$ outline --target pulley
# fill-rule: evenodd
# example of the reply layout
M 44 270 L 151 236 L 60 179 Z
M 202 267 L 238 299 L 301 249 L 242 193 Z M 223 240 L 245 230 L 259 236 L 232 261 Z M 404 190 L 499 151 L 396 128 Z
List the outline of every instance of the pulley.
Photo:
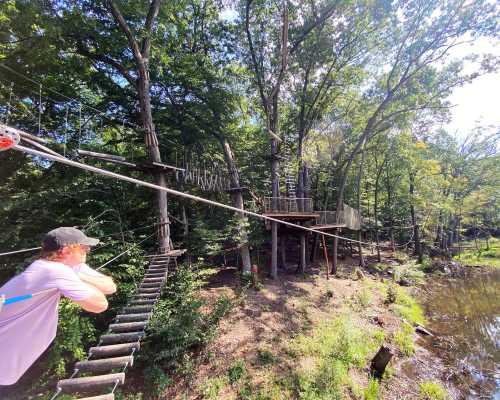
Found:
M 20 139 L 20 137 L 18 133 L 14 130 L 9 128 L 4 125 L 0 125 L 0 151 L 3 151 L 8 150 L 19 143 Z

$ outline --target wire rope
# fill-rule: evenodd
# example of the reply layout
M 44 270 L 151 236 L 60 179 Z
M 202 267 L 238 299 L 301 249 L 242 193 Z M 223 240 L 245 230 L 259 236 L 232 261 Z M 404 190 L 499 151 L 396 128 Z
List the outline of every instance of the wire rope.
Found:
M 0 253 L 0 257 L 3 256 L 33 251 L 39 250 L 43 247 L 35 247 L 31 248 L 16 250 L 8 252 Z M 147 225 L 139 227 L 129 230 L 123 231 L 124 234 L 134 232 L 139 230 L 144 229 L 158 225 L 159 224 L 155 223 L 153 224 Z M 117 235 L 119 235 L 123 232 L 119 231 L 118 231 L 113 233 L 97 237 L 98 239 L 102 239 Z
M 19 151 L 33 155 L 42 157 L 71 166 L 105 176 L 129 182 L 138 185 L 166 192 L 177 197 L 181 197 L 213 206 L 226 209 L 276 223 L 292 227 L 297 229 L 311 232 L 356 243 L 364 244 L 373 247 L 372 243 L 355 240 L 343 236 L 327 233 L 320 230 L 299 225 L 250 211 L 238 208 L 190 194 L 169 188 L 164 187 L 124 175 L 64 158 L 61 156 L 57 156 L 23 146 L 16 145 L 11 148 Z

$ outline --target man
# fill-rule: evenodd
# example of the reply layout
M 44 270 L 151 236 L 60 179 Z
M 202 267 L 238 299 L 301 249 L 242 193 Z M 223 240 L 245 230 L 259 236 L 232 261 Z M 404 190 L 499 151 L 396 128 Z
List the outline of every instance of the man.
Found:
M 96 245 L 100 240 L 88 237 L 78 229 L 70 227 L 61 227 L 48 232 L 43 239 L 41 257 L 20 274 L 16 276 L 0 288 L 0 295 L 4 295 L 6 299 L 29 294 L 34 294 L 33 298 L 6 305 L 0 310 L 0 385 L 13 385 L 47 348 L 55 337 L 57 329 L 58 313 L 58 306 L 61 294 L 70 299 L 86 311 L 97 313 L 105 311 L 109 305 L 105 296 L 116 292 L 116 287 L 112 279 L 94 270 L 86 265 L 86 256 L 92 246 Z

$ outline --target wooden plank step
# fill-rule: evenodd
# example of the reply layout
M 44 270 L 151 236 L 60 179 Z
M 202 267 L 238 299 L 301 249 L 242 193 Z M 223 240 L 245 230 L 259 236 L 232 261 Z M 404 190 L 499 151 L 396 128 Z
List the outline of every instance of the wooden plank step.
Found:
M 166 273 L 149 273 L 145 274 L 143 279 L 159 278 L 164 279 L 168 276 L 167 275 Z
M 139 350 L 141 345 L 137 342 L 135 343 L 124 343 L 120 344 L 108 345 L 93 347 L 89 348 L 89 354 L 91 354 L 91 357 L 111 357 L 115 356 L 128 355 L 134 350 Z
M 123 368 L 128 365 L 129 366 L 133 366 L 133 356 L 123 356 L 121 357 L 107 358 L 96 360 L 82 361 L 75 363 L 75 368 L 82 372 L 103 372 L 110 371 L 116 368 Z
M 133 300 L 131 301 L 126 305 L 130 306 L 147 305 L 151 305 L 155 303 L 157 301 L 154 299 L 142 299 L 138 300 Z
M 145 283 L 159 283 L 164 282 L 164 277 L 145 277 L 142 282 Z
M 108 394 L 100 395 L 96 396 L 81 398 L 75 399 L 78 400 L 114 400 L 115 398 L 114 393 L 110 393 Z
M 151 314 L 149 313 L 140 313 L 138 314 L 121 314 L 116 316 L 115 321 L 120 322 L 138 322 L 147 320 Z
M 134 294 L 131 299 L 154 299 L 156 298 L 156 294 L 146 293 L 137 293 L 139 294 Z
M 162 287 L 162 283 L 160 282 L 144 282 L 140 284 L 139 288 L 155 288 L 159 289 Z
M 168 269 L 167 268 L 161 269 L 153 269 L 147 270 L 146 275 L 155 274 L 162 274 L 164 275 L 168 273 Z
M 119 385 L 124 383 L 125 377 L 125 373 L 118 373 L 112 374 L 93 376 L 60 380 L 57 385 L 60 390 L 64 393 L 87 392 L 90 390 L 94 391 L 95 390 L 102 389 L 115 386 L 114 385 L 118 382 Z
M 151 305 L 147 305 L 145 306 L 138 306 L 124 307 L 123 311 L 126 313 L 133 314 L 142 313 L 146 313 L 151 311 L 153 307 Z
M 150 294 L 154 293 L 155 294 L 159 294 L 161 290 L 159 289 L 161 288 L 139 288 L 137 292 L 137 293 L 142 294 Z
M 120 344 L 124 343 L 135 342 L 141 339 L 141 338 L 146 335 L 142 332 L 132 332 L 128 333 L 107 334 L 100 336 L 101 343 L 105 345 L 112 344 Z
M 110 324 L 109 327 L 110 331 L 113 332 L 117 333 L 124 332 L 132 332 L 141 330 L 145 328 L 147 324 L 148 323 L 143 321 L 141 322 L 130 322 L 120 323 Z

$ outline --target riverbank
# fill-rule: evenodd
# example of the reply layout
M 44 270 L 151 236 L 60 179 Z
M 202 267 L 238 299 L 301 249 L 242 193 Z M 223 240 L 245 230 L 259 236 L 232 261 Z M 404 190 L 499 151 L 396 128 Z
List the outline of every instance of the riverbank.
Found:
M 412 296 L 414 289 L 392 284 L 394 273 L 407 278 L 415 275 L 414 264 L 410 263 L 405 267 L 408 260 L 387 259 L 382 263 L 371 267 L 363 274 L 348 262 L 344 262 L 337 276 L 326 281 L 324 271 L 315 266 L 305 275 L 285 274 L 280 282 L 266 280 L 260 290 L 248 289 L 234 308 L 223 318 L 217 337 L 202 351 L 193 358 L 188 373 L 172 378 L 173 384 L 166 388 L 165 399 L 245 399 L 249 400 L 308 399 L 423 399 L 460 398 L 459 388 L 446 378 L 450 372 L 439 357 L 418 341 L 420 335 L 415 332 L 415 325 L 425 323 L 422 310 Z M 209 283 L 199 294 L 212 305 L 222 294 L 231 298 L 241 297 L 241 288 L 236 284 L 236 270 L 228 268 L 212 276 Z M 370 378 L 370 362 L 382 344 L 389 345 L 394 352 L 394 356 L 381 380 Z

